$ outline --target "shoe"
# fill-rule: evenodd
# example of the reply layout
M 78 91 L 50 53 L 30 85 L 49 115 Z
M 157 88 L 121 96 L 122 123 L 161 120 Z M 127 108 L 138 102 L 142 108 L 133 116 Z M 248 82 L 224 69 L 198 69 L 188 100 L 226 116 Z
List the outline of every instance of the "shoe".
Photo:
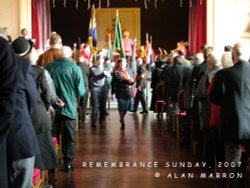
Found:
M 92 124 L 92 129 L 96 129 L 96 124 Z
M 121 130 L 124 130 L 125 128 L 125 124 L 122 124 L 121 126 Z
M 105 114 L 107 116 L 110 114 L 106 111 Z
M 140 114 L 148 114 L 148 111 L 147 110 L 145 111 L 140 112 Z
M 101 130 L 103 128 L 105 128 L 105 126 L 103 122 L 100 122 L 100 126 Z
M 125 129 L 125 125 L 124 121 L 120 120 L 121 126 L 121 130 L 124 130 Z

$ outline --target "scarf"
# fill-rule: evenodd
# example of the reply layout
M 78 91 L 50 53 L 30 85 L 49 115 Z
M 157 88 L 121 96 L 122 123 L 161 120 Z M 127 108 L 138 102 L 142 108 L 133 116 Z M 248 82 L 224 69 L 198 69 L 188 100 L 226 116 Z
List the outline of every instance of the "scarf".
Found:
M 123 70 L 119 68 L 118 69 L 119 73 L 127 80 L 131 80 L 131 79 L 127 73 Z

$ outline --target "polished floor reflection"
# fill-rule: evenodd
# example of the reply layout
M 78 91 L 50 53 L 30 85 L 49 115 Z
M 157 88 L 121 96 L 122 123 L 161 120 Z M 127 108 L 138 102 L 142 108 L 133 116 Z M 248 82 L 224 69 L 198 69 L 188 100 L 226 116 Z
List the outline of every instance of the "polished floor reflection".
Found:
M 174 135 L 166 131 L 162 120 L 158 120 L 155 115 L 151 112 L 147 115 L 136 114 L 128 113 L 126 117 L 126 127 L 124 131 L 120 130 L 120 126 L 118 112 L 112 111 L 107 118 L 107 124 L 105 129 L 100 129 L 98 126 L 94 131 L 91 127 L 88 121 L 83 125 L 81 125 L 77 134 L 77 152 L 73 172 L 64 172 L 61 167 L 55 181 L 51 181 L 52 187 L 61 188 L 139 188 L 159 188 L 163 187 L 178 188 L 200 188 L 200 187 L 218 188 L 227 187 L 222 182 L 218 182 L 213 178 L 209 177 L 209 173 L 204 166 L 203 159 L 193 156 L 191 148 L 187 149 L 180 148 L 178 141 Z

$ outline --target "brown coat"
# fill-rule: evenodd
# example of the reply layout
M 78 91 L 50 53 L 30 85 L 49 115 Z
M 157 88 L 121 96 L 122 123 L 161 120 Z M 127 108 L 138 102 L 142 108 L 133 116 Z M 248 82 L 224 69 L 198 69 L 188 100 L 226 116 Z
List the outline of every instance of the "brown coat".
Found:
M 37 61 L 37 65 L 42 67 L 46 67 L 49 63 L 53 62 L 58 59 L 62 58 L 62 55 L 60 49 L 56 48 L 50 48 L 50 49 L 46 51 L 42 54 L 39 57 Z

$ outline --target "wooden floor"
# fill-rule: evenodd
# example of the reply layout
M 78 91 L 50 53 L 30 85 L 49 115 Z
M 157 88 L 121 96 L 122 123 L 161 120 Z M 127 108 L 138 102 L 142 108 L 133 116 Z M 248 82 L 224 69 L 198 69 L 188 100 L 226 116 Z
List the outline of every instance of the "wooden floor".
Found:
M 127 113 L 126 118 L 126 127 L 124 131 L 120 130 L 120 125 L 117 111 L 112 111 L 107 118 L 107 124 L 105 129 L 96 128 L 95 130 L 91 129 L 89 120 L 83 125 L 81 125 L 77 134 L 77 150 L 76 157 L 74 161 L 74 172 L 64 172 L 62 165 L 54 181 L 50 180 L 50 184 L 57 188 L 162 188 L 168 187 L 171 188 L 219 188 L 226 187 L 225 184 L 216 182 L 216 180 L 211 178 L 201 178 L 200 174 L 208 172 L 204 167 L 194 167 L 194 165 L 200 165 L 204 162 L 202 158 L 198 158 L 192 155 L 192 149 L 181 149 L 176 138 L 172 133 L 166 131 L 162 120 L 158 120 L 155 115 L 151 112 L 147 115 Z M 193 167 L 174 167 L 176 164 L 180 166 L 182 162 L 188 165 L 193 165 Z M 121 167 L 121 165 L 127 165 L 127 167 Z M 102 164 L 102 167 L 95 167 Z M 249 187 L 249 183 L 244 187 Z

